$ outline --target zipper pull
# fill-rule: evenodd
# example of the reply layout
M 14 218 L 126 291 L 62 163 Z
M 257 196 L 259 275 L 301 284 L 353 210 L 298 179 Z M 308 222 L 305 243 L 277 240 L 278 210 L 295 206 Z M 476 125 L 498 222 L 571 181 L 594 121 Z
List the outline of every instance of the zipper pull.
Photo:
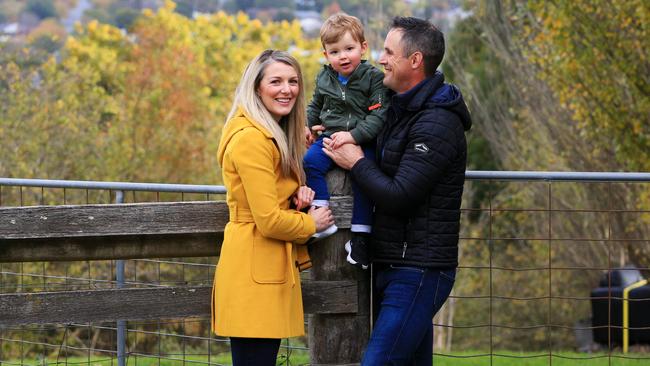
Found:
M 342 91 L 342 98 L 345 102 L 346 96 L 345 92 L 343 89 Z
M 407 249 L 407 244 L 406 240 L 403 244 L 403 249 L 402 258 L 405 258 L 405 254 Z

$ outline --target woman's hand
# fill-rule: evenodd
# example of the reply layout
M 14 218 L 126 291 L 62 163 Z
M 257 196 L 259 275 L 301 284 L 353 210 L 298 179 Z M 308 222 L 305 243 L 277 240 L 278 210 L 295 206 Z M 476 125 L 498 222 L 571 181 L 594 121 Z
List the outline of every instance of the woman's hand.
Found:
M 306 186 L 300 186 L 292 198 L 293 203 L 298 211 L 302 210 L 302 209 L 311 205 L 315 195 L 315 192 L 310 188 Z
M 306 148 L 309 148 L 310 146 L 315 140 L 314 136 L 309 128 L 310 127 L 305 126 L 305 135 L 306 141 L 305 139 Z
M 318 139 L 319 135 L 320 132 L 321 134 L 324 130 L 325 132 L 325 127 L 321 125 L 315 125 L 310 129 L 309 127 L 305 126 L 306 146 L 308 148 Z
M 329 207 L 316 207 L 312 206 L 307 213 L 310 214 L 314 220 L 316 224 L 316 231 L 318 232 L 328 228 L 329 227 L 334 224 L 334 217 Z

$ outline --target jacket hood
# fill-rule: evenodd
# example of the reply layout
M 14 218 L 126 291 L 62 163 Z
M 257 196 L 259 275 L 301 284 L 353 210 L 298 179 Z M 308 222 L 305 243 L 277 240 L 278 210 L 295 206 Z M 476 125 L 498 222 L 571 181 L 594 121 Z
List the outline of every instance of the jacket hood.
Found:
M 420 109 L 426 105 L 433 105 L 433 106 L 446 109 L 456 114 L 462 122 L 465 131 L 470 129 L 472 125 L 471 116 L 458 87 L 444 82 L 444 75 L 440 72 L 436 72 L 433 77 L 425 79 L 406 93 L 395 95 L 394 100 L 404 108 L 415 111 Z M 425 90 L 427 92 L 420 92 Z
M 463 99 L 463 97 L 458 87 L 452 84 L 443 83 L 441 87 L 437 89 L 430 100 L 438 106 L 446 109 L 458 115 L 466 131 L 470 129 L 472 125 L 471 117 L 468 109 Z
M 222 130 L 220 141 L 217 153 L 218 164 L 223 167 L 223 160 L 228 144 L 237 133 L 245 128 L 252 127 L 261 131 L 267 138 L 272 139 L 273 137 L 271 133 L 247 115 L 245 111 L 240 107 L 232 118 L 226 122 Z

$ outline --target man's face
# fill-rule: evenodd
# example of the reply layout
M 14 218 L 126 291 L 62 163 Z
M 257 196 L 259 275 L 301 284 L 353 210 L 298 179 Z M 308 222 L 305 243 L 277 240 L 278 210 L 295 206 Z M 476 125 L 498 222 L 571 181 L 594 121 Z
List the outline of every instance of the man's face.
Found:
M 402 35 L 402 30 L 398 29 L 391 29 L 387 35 L 384 44 L 384 49 L 379 59 L 379 63 L 384 67 L 384 75 L 383 84 L 387 87 L 398 93 L 406 92 L 410 87 L 411 66 L 408 58 L 404 57 L 403 47 L 401 43 Z

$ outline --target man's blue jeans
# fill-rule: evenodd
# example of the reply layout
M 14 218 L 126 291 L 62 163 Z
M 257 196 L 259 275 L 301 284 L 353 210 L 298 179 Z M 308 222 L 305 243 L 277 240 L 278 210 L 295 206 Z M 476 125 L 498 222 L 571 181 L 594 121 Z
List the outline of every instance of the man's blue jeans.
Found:
M 335 166 L 335 163 L 322 151 L 324 135 L 321 135 L 309 148 L 304 157 L 303 163 L 306 175 L 307 182 L 307 186 L 315 191 L 315 200 L 329 200 L 330 196 L 326 179 L 327 172 Z M 372 216 L 373 204 L 367 196 L 363 192 L 353 178 L 352 182 L 353 198 L 353 209 L 352 213 L 351 224 L 366 225 L 372 225 Z M 375 148 L 374 143 L 361 146 L 365 157 L 375 161 Z
M 433 328 L 432 321 L 433 317 L 442 306 L 451 292 L 455 279 L 456 269 L 444 270 L 402 266 L 391 266 L 381 270 L 377 273 L 375 286 L 380 302 L 379 313 L 361 364 L 363 366 L 398 365 L 431 366 L 433 349 Z

